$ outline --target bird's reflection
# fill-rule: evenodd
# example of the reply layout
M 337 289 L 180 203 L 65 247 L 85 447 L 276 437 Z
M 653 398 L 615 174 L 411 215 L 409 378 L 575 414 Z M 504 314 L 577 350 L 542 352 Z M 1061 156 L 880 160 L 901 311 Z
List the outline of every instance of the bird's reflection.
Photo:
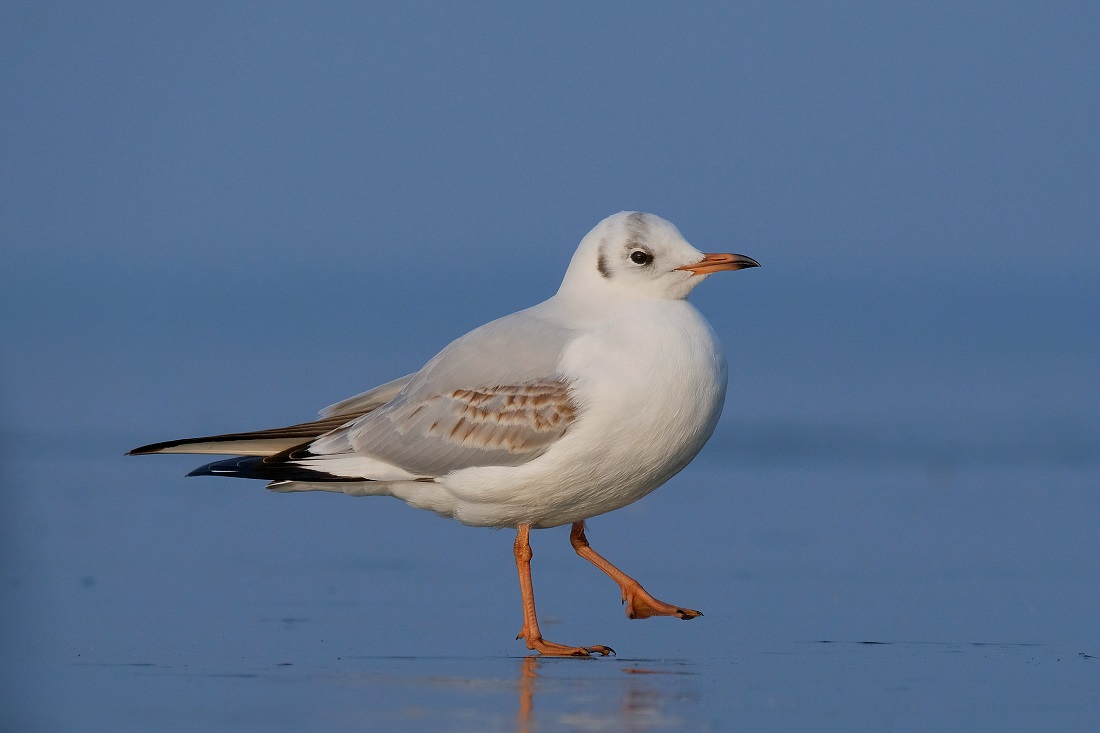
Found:
M 675 727 L 675 719 L 667 715 L 663 708 L 668 697 L 654 680 L 653 675 L 664 675 L 670 672 L 634 666 L 617 668 L 617 674 L 611 677 L 569 679 L 565 689 L 576 691 L 576 682 L 582 681 L 592 688 L 610 687 L 618 693 L 619 701 L 617 706 L 605 711 L 596 711 L 583 704 L 571 710 L 561 704 L 560 696 L 554 693 L 564 691 L 559 677 L 545 679 L 540 677 L 539 670 L 546 662 L 535 655 L 520 659 L 517 687 L 519 695 L 517 721 L 517 733 L 529 733 L 538 728 L 537 695 L 550 705 L 549 714 L 554 716 L 554 722 L 572 728 L 587 729 L 593 726 L 628 731 L 641 731 Z M 604 689 L 597 697 L 606 700 L 612 690 Z M 553 664 L 579 663 L 565 660 L 553 660 Z M 543 723 L 547 722 L 548 711 L 543 710 Z M 583 698 L 592 699 L 587 693 Z
M 519 700 L 518 723 L 517 729 L 519 733 L 529 733 L 532 729 L 532 721 L 534 705 L 534 696 L 536 681 L 538 677 L 537 671 L 539 662 L 535 656 L 527 656 L 522 659 L 520 667 L 519 684 Z

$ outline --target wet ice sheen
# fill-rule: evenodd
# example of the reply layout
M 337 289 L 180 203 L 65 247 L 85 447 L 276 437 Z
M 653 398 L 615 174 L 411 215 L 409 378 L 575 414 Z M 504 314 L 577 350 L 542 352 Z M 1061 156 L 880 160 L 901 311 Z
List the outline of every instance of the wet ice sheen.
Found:
M 911 466 L 776 466 L 729 471 L 728 454 L 710 455 L 646 501 L 590 525 L 602 548 L 659 593 L 698 607 L 707 615 L 688 624 L 672 619 L 626 620 L 612 583 L 572 555 L 565 530 L 535 532 L 536 591 L 555 637 L 615 647 L 620 657 L 594 660 L 528 659 L 513 637 L 521 622 L 508 533 L 464 528 L 387 500 L 272 495 L 252 486 L 182 478 L 158 465 L 89 450 L 68 464 L 39 456 L 15 479 L 38 489 L 19 494 L 10 544 L 20 550 L 4 568 L 13 610 L 3 638 L 4 684 L 16 702 L 4 708 L 12 729 L 159 730 L 695 730 L 837 726 L 870 728 L 967 730 L 1058 725 L 1071 730 L 1098 718 L 1097 559 L 1094 548 L 1095 468 L 970 466 L 951 471 Z M 638 536 L 659 536 L 668 543 L 638 542 Z

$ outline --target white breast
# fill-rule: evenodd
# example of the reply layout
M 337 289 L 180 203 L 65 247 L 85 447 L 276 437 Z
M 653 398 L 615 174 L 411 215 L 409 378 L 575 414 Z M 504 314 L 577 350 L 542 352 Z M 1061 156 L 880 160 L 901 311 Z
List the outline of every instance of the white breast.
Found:
M 563 353 L 559 371 L 571 380 L 581 415 L 565 436 L 545 454 L 524 466 L 470 468 L 444 477 L 443 488 L 456 500 L 455 518 L 465 523 L 494 526 L 513 526 L 525 522 L 544 527 L 569 523 L 617 509 L 645 496 L 683 468 L 696 455 L 711 434 L 721 412 L 726 384 L 726 364 L 709 326 L 687 301 L 651 300 L 627 304 L 582 331 Z

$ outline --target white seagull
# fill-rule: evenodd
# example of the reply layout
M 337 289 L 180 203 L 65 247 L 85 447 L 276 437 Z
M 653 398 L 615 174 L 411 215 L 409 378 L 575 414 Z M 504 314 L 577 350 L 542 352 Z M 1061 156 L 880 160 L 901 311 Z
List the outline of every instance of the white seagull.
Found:
M 130 454 L 188 453 L 238 456 L 201 466 L 190 474 L 266 479 L 270 489 L 282 492 L 322 490 L 357 496 L 391 496 L 468 525 L 518 529 L 514 549 L 522 595 L 523 625 L 519 635 L 530 649 L 545 655 L 612 654 L 609 646 L 566 646 L 543 639 L 537 621 L 530 574 L 529 530 L 571 524 L 570 542 L 577 553 L 597 566 L 619 585 L 628 617 L 674 616 L 691 620 L 700 612 L 659 601 L 590 547 L 584 532 L 584 520 L 634 503 L 663 484 L 693 459 L 713 432 L 723 406 L 728 370 L 713 331 L 685 297 L 711 273 L 760 266 L 754 259 L 738 254 L 704 254 L 690 245 L 670 222 L 649 213 L 623 211 L 600 222 L 578 245 L 557 294 L 542 303 L 488 323 L 455 340 L 418 371 L 326 408 L 317 421 L 276 429 L 170 441 L 136 448 Z

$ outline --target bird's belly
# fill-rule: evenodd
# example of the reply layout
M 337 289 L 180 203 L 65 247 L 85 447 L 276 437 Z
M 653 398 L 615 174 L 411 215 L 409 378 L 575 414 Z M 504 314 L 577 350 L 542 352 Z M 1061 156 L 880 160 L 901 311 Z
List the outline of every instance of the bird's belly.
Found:
M 601 358 L 598 362 L 574 366 L 574 372 L 581 375 L 573 384 L 581 415 L 566 435 L 545 454 L 525 465 L 514 467 L 481 467 L 458 471 L 444 479 L 443 486 L 456 500 L 454 518 L 471 525 L 512 526 L 524 523 L 545 527 L 574 522 L 626 506 L 653 491 L 689 463 L 712 433 L 721 410 L 725 388 L 725 364 L 710 338 L 709 330 L 704 323 L 702 333 L 683 328 L 671 335 L 682 343 L 661 344 L 662 348 L 649 350 L 650 359 L 640 366 L 631 353 L 616 354 L 613 343 L 587 350 Z M 577 345 L 583 359 L 586 344 Z

